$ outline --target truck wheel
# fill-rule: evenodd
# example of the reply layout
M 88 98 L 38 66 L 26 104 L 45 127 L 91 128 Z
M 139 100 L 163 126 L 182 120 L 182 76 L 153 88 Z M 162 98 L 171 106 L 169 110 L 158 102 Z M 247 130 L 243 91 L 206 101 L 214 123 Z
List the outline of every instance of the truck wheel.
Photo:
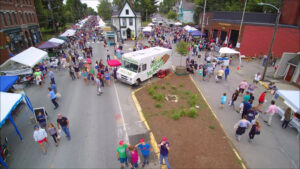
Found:
M 140 79 L 137 79 L 135 85 L 135 86 L 139 86 L 141 82 Z

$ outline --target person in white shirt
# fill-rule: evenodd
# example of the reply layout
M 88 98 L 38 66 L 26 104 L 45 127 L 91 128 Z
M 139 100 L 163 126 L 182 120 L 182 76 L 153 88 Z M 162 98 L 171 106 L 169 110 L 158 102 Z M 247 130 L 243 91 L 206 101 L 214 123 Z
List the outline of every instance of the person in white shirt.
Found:
M 259 73 L 255 74 L 253 82 L 257 84 L 258 82 L 258 80 L 259 82 L 261 78 L 261 74 L 258 72 Z
M 43 154 L 46 154 L 46 150 L 43 142 L 47 142 L 46 143 L 48 146 L 47 136 L 47 132 L 45 131 L 46 130 L 38 127 L 40 126 L 36 125 L 35 124 L 34 129 L 33 137 L 36 142 L 39 143 L 41 148 L 43 152 Z

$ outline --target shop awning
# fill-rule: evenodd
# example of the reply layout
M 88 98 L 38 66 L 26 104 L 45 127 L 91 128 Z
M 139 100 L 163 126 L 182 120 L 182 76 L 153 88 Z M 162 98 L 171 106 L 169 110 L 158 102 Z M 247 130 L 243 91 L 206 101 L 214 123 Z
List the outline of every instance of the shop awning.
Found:
M 61 44 L 57 43 L 48 41 L 46 42 L 45 42 L 39 46 L 37 47 L 40 49 L 44 49 L 55 48 L 59 46 Z
M 20 78 L 17 76 L 0 76 L 0 90 L 1 92 L 5 92 L 10 89 L 13 84 L 14 86 L 14 83 Z
M 47 57 L 48 55 L 48 53 L 44 51 L 34 47 L 31 47 L 13 57 L 8 60 L 11 60 L 17 62 L 30 67 L 33 67 L 43 59 Z
M 108 60 L 107 62 L 110 67 L 114 67 L 121 66 L 122 65 L 120 61 L 119 63 L 119 60 L 115 59 L 116 60 Z
M 65 43 L 65 41 L 61 39 L 55 38 L 51 38 L 51 39 L 47 41 L 56 43 L 61 44 Z

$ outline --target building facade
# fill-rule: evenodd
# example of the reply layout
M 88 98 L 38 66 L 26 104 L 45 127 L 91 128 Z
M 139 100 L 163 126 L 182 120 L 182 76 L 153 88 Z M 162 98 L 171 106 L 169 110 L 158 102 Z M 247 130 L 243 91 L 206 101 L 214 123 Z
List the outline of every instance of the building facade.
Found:
M 251 56 L 258 56 L 262 54 L 267 54 L 270 46 L 271 41 L 277 14 L 267 13 L 246 12 L 241 30 L 240 28 L 242 12 L 237 12 L 217 11 L 215 12 L 210 12 L 206 13 L 204 21 L 202 19 L 202 13 L 200 13 L 199 20 L 199 27 L 201 27 L 203 21 L 204 23 L 204 33 L 206 33 L 209 39 L 227 46 L 230 44 L 240 50 L 242 55 Z M 284 0 L 284 1 L 281 11 L 280 21 L 276 35 L 272 52 L 275 57 L 281 57 L 284 52 L 289 52 L 296 53 L 300 51 L 300 0 Z M 238 46 L 236 45 L 240 42 Z
M 141 31 L 141 16 L 140 14 L 135 12 L 127 1 L 126 1 L 123 6 L 123 8 L 119 11 L 114 11 L 113 13 L 112 20 L 112 24 L 118 33 L 119 37 L 123 39 L 129 39 L 137 37 L 138 35 Z
M 176 8 L 175 7 L 177 14 L 178 12 L 178 20 L 182 22 L 183 23 L 194 23 L 193 17 L 194 13 L 194 4 L 193 2 L 189 2 L 186 0 L 181 0 L 179 5 L 179 2 L 178 2 L 175 4 Z
M 34 4 L 34 0 L 0 0 L 0 64 L 6 61 L 9 57 L 18 53 L 26 49 L 31 46 L 35 46 L 41 42 L 41 35 L 37 16 Z

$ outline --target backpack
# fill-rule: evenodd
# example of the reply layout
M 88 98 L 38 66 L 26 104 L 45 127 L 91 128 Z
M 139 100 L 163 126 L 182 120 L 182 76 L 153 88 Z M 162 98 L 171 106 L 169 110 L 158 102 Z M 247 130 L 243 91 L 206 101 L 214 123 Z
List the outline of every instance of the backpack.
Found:
M 260 135 L 260 130 L 262 129 L 258 126 L 256 126 L 256 133 L 254 134 L 259 135 Z

